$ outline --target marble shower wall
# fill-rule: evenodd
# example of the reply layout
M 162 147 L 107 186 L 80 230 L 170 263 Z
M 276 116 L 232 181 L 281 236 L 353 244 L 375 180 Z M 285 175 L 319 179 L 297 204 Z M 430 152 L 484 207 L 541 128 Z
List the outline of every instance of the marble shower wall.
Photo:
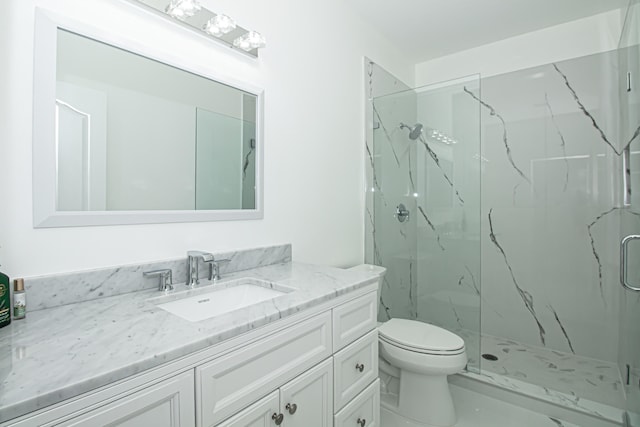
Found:
M 619 69 L 621 52 L 608 52 L 483 79 L 481 96 L 483 156 L 486 161 L 482 177 L 482 297 L 494 308 L 482 310 L 482 332 L 527 344 L 612 362 L 617 362 L 619 338 L 619 317 L 622 290 L 618 278 L 619 258 L 618 249 L 622 218 L 628 214 L 621 206 L 623 194 L 621 156 L 624 147 L 632 141 L 639 124 L 637 114 L 632 119 L 633 125 L 623 130 L 620 118 L 627 106 L 620 102 L 621 82 Z M 468 96 L 479 100 L 478 92 L 468 90 Z

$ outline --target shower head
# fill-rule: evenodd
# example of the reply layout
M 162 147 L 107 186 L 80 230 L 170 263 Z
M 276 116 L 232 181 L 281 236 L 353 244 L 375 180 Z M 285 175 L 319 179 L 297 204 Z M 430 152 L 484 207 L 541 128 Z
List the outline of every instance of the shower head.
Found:
M 419 138 L 422 133 L 423 128 L 423 124 L 417 123 L 412 127 L 407 125 L 401 122 L 400 127 L 401 129 L 405 129 L 403 128 L 409 129 L 410 133 L 409 132 L 409 137 L 411 140 L 415 140 Z

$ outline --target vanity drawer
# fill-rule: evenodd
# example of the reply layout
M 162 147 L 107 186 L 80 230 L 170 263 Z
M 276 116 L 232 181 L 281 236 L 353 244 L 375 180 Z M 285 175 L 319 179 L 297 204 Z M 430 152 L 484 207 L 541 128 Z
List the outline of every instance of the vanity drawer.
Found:
M 354 300 L 341 305 L 333 309 L 333 347 L 336 352 L 378 326 L 377 325 L 377 292 L 372 292 Z
M 334 355 L 334 407 L 339 410 L 378 377 L 378 334 L 376 329 Z
M 196 409 L 198 425 L 202 427 L 208 427 L 219 423 L 328 357 L 332 355 L 331 332 L 331 314 L 327 312 L 302 322 L 296 325 L 232 352 L 196 368 Z
M 334 427 L 380 427 L 380 380 L 378 379 L 334 416 Z

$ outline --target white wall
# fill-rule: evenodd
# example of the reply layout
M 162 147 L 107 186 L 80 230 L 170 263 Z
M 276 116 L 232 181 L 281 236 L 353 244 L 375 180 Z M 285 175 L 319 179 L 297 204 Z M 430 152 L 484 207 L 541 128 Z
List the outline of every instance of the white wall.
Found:
M 453 79 L 479 73 L 484 77 L 510 72 L 559 61 L 603 52 L 617 48 L 622 28 L 621 10 L 614 10 L 605 13 L 518 36 L 417 64 L 415 70 L 415 82 L 417 87 Z
M 0 130 L 0 263 L 3 271 L 13 276 L 28 276 L 183 256 L 188 249 L 219 250 L 289 242 L 293 243 L 295 260 L 347 266 L 363 260 L 363 126 L 363 56 L 367 55 L 406 81 L 413 81 L 413 68 L 378 34 L 363 24 L 338 0 L 289 0 L 205 1 L 209 8 L 235 17 L 241 25 L 262 31 L 269 43 L 258 61 L 251 60 L 172 26 L 169 21 L 153 19 L 123 2 L 103 0 L 7 0 L 0 18 L 0 50 L 2 57 L 0 81 L 0 112 L 3 124 Z M 265 218 L 259 221 L 251 221 L 46 229 L 32 229 L 31 150 L 33 41 L 34 9 L 36 5 L 56 9 L 76 19 L 91 20 L 102 26 L 130 34 L 142 43 L 165 47 L 168 54 L 209 67 L 215 72 L 265 88 Z

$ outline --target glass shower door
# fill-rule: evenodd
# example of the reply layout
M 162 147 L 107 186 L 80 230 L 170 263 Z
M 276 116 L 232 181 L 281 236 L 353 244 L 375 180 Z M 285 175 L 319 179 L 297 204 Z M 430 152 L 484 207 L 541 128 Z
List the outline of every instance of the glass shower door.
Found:
M 619 363 L 626 390 L 626 411 L 624 425 L 628 427 L 640 427 L 640 238 L 640 138 L 639 134 L 640 128 L 640 0 L 631 0 L 627 12 L 619 47 L 620 76 L 621 132 L 623 142 L 629 141 L 623 151 L 621 164 L 623 172 L 622 182 L 621 237 L 621 292 Z
M 467 78 L 393 93 L 373 99 L 373 149 L 374 225 L 373 242 L 374 262 L 387 268 L 380 299 L 379 320 L 385 321 L 391 318 L 413 319 L 439 326 L 456 333 L 465 340 L 470 370 L 479 371 L 480 301 L 480 175 L 483 163 L 480 145 L 480 90 L 479 75 Z

